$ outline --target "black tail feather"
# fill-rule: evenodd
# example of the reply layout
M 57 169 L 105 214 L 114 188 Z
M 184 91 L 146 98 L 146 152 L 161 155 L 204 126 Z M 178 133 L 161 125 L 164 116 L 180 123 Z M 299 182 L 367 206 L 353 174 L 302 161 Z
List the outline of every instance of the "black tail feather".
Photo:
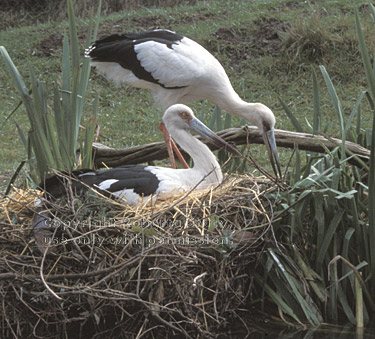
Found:
M 78 176 L 84 173 L 91 172 L 94 170 L 85 169 L 80 170 L 76 170 L 71 172 L 63 172 L 57 173 L 41 182 L 38 187 L 47 193 L 48 197 L 53 199 L 57 199 L 61 197 L 66 196 L 71 188 L 75 192 L 81 191 L 87 187 L 79 181 Z

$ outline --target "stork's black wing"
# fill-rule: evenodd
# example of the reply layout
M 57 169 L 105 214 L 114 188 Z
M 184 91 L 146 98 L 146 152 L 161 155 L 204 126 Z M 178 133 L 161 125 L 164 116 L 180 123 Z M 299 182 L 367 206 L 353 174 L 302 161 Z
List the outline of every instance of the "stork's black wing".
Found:
M 85 55 L 96 62 L 112 62 L 120 64 L 123 68 L 132 72 L 138 78 L 168 88 L 181 88 L 185 86 L 178 86 L 168 87 L 153 76 L 152 73 L 147 70 L 142 66 L 135 49 L 135 46 L 143 44 L 147 42 L 152 41 L 165 45 L 169 48 L 174 44 L 183 39 L 183 36 L 168 30 L 153 30 L 137 33 L 114 34 L 98 40 L 86 50 Z
M 88 189 L 88 187 L 92 187 L 107 196 L 111 196 L 111 193 L 127 189 L 133 189 L 135 193 L 141 196 L 148 196 L 156 192 L 159 184 L 159 181 L 155 174 L 146 169 L 146 166 L 138 165 L 130 165 L 126 166 L 122 166 L 106 170 L 95 171 L 91 170 L 80 170 L 53 176 L 42 182 L 39 186 L 55 199 L 66 195 L 69 189 L 72 189 L 75 194 L 80 194 Z M 101 189 L 104 185 L 106 189 Z
M 145 169 L 147 166 L 137 165 L 128 165 L 100 171 L 84 173 L 79 175 L 78 179 L 87 185 L 93 187 L 99 187 L 103 186 L 103 183 L 108 182 L 109 184 L 105 186 L 105 191 L 110 192 L 116 192 L 127 189 L 133 189 L 133 192 L 141 196 L 148 196 L 156 192 L 159 184 L 159 181 L 155 174 Z

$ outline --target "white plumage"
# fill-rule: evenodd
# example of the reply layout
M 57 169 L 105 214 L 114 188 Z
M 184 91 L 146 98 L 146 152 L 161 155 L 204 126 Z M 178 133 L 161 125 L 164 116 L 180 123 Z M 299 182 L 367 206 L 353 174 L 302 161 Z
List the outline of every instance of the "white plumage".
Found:
M 136 87 L 143 88 L 150 90 L 158 103 L 164 110 L 175 103 L 188 103 L 195 100 L 206 99 L 212 101 L 231 114 L 242 118 L 259 128 L 268 151 L 271 164 L 276 174 L 281 176 L 281 172 L 274 134 L 275 118 L 273 112 L 266 106 L 260 103 L 249 103 L 242 100 L 234 90 L 224 69 L 216 58 L 204 48 L 193 40 L 168 30 L 155 30 L 136 33 L 111 35 L 95 42 L 86 52 L 86 56 L 90 57 L 98 72 L 117 82 L 126 82 Z

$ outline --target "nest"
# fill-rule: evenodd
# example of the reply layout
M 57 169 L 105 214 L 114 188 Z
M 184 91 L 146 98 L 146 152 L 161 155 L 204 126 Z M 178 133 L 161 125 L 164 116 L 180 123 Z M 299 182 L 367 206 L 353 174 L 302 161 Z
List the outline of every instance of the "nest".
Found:
M 57 333 L 65 333 L 64 337 L 119 338 L 163 337 L 212 338 L 222 333 L 233 335 L 249 316 L 253 287 L 251 274 L 264 247 L 268 242 L 271 223 L 269 212 L 271 208 L 264 194 L 276 189 L 270 181 L 246 176 L 229 176 L 218 188 L 189 192 L 171 200 L 160 201 L 133 208 L 90 193 L 81 198 L 69 197 L 49 206 L 50 221 L 48 230 L 41 231 L 45 247 L 37 246 L 31 226 L 35 199 L 40 199 L 40 191 L 17 190 L 1 201 L 0 280 L 2 337 L 55 337 Z

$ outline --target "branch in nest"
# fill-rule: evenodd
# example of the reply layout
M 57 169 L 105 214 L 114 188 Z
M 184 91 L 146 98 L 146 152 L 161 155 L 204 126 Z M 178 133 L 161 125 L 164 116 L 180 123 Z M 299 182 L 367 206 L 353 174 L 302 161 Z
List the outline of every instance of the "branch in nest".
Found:
M 143 163 L 158 160 L 166 159 L 168 155 L 164 141 L 122 149 L 116 149 L 108 147 L 98 143 L 94 143 L 94 159 L 96 167 L 102 167 L 103 163 L 107 166 L 112 167 Z M 331 151 L 342 143 L 340 139 L 323 137 L 323 136 L 279 130 L 275 130 L 275 135 L 278 147 L 290 148 L 294 149 L 297 145 L 300 150 L 325 153 L 327 149 Z M 240 128 L 230 128 L 216 133 L 226 141 L 237 145 L 250 144 L 263 144 L 263 140 L 259 131 L 256 127 L 248 126 Z M 352 164 L 361 166 L 361 161 L 367 162 L 370 155 L 369 150 L 357 144 L 347 141 L 345 145 L 349 155 L 354 154 L 358 156 L 361 160 L 355 158 L 351 159 Z M 214 150 L 218 149 L 215 145 L 208 143 L 209 149 Z M 185 157 L 188 155 L 182 152 Z

